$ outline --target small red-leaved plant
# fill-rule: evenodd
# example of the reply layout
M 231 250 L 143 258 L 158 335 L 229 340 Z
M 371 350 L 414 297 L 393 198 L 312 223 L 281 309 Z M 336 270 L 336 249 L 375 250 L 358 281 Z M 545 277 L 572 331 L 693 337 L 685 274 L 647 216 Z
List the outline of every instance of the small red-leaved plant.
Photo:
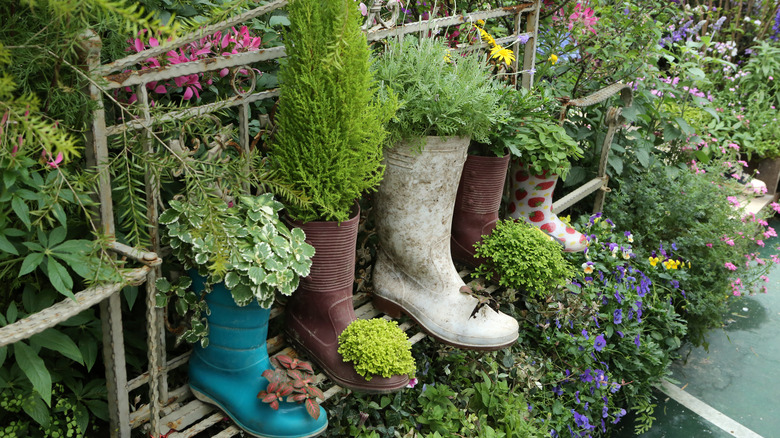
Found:
M 320 389 L 316 387 L 314 372 L 310 363 L 284 355 L 278 355 L 270 360 L 278 368 L 265 370 L 262 374 L 269 382 L 266 389 L 257 394 L 263 403 L 269 403 L 272 409 L 278 410 L 280 401 L 293 402 L 304 403 L 307 411 L 312 418 L 317 419 L 320 414 L 320 407 L 317 399 L 323 399 L 324 395 Z

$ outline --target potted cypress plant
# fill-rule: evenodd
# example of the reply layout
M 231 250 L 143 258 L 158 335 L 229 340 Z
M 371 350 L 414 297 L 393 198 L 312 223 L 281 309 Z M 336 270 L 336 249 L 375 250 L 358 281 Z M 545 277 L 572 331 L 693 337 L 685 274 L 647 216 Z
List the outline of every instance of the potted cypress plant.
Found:
M 292 0 L 288 7 L 289 27 L 285 36 L 287 57 L 280 71 L 280 97 L 276 120 L 278 129 L 268 154 L 278 174 L 312 201 L 306 207 L 288 206 L 287 211 L 291 222 L 305 230 L 308 242 L 316 248 L 310 275 L 303 279 L 297 293 L 287 302 L 285 330 L 291 343 L 318 363 L 331 380 L 341 386 L 355 390 L 379 393 L 395 391 L 404 388 L 408 382 L 408 376 L 375 377 L 369 381 L 338 353 L 338 337 L 349 324 L 356 320 L 352 300 L 359 208 L 356 200 L 364 192 L 375 189 L 383 176 L 382 147 L 386 134 L 384 125 L 394 114 L 397 103 L 390 97 L 381 100 L 370 69 L 370 55 L 366 39 L 360 28 L 362 19 L 358 3 L 351 0 Z
M 373 271 L 374 305 L 395 318 L 405 312 L 437 339 L 458 347 L 476 349 L 499 349 L 512 344 L 518 336 L 518 324 L 513 318 L 488 307 L 480 307 L 477 298 L 461 291 L 464 286 L 453 263 L 450 250 L 451 225 L 457 189 L 471 138 L 484 141 L 501 112 L 497 90 L 491 81 L 483 59 L 475 54 L 460 56 L 451 53 L 441 42 L 428 38 L 417 39 L 408 37 L 400 41 L 393 41 L 376 62 L 376 75 L 385 88 L 398 96 L 402 107 L 388 126 L 391 147 L 385 150 L 385 174 L 374 206 L 380 243 L 378 258 Z
M 282 205 L 269 194 L 257 196 L 241 196 L 229 202 L 217 195 L 215 190 L 189 190 L 187 199 L 169 201 L 170 206 L 159 218 L 174 256 L 190 271 L 190 279 L 172 284 L 165 278 L 158 279 L 157 306 L 165 306 L 169 296 L 176 295 L 184 307 L 190 307 L 196 311 L 192 326 L 182 337 L 191 342 L 202 341 L 195 345 L 189 364 L 189 385 L 196 398 L 219 407 L 241 428 L 255 437 L 315 437 L 326 429 L 327 421 L 324 411 L 306 396 L 268 403 L 267 392 L 274 391 L 278 385 L 271 377 L 274 373 L 266 347 L 270 308 L 277 290 L 286 295 L 293 293 L 301 276 L 308 274 L 314 249 L 306 243 L 303 231 L 297 228 L 291 230 L 277 217 Z

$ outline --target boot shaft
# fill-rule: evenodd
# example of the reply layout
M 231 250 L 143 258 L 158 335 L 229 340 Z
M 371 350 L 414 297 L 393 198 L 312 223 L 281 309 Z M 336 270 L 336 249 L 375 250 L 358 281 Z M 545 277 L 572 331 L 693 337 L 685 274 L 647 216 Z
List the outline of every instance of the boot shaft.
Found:
M 403 253 L 421 245 L 436 245 L 444 240 L 448 253 L 453 211 L 457 190 L 470 139 L 466 138 L 429 137 L 420 152 L 418 146 L 407 143 L 400 143 L 390 150 L 385 151 L 385 176 L 379 188 L 375 208 L 381 248 L 393 255 Z
M 256 364 L 263 361 L 267 362 L 266 367 L 270 367 L 266 344 L 267 338 L 270 309 L 262 309 L 254 299 L 247 306 L 239 307 L 234 301 L 231 292 L 221 283 L 213 286 L 212 291 L 205 295 L 205 300 L 211 313 L 207 317 L 209 328 L 209 345 L 205 348 L 201 347 L 199 343 L 194 346 L 193 354 L 216 368 L 227 370 L 239 370 Z M 195 292 L 200 293 L 204 288 L 203 284 L 204 278 L 195 273 L 191 274 Z

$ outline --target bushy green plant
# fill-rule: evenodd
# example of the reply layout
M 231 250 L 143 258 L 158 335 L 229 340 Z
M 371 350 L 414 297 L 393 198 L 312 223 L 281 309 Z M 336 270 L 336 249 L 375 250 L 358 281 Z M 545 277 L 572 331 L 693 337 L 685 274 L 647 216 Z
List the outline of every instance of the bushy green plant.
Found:
M 365 191 L 375 189 L 383 176 L 382 147 L 386 134 L 384 124 L 394 114 L 395 102 L 391 97 L 379 100 L 376 85 L 369 69 L 370 61 L 366 39 L 360 28 L 362 18 L 357 3 L 351 0 L 324 1 L 316 0 L 293 0 L 288 7 L 290 26 L 285 36 L 287 58 L 280 72 L 281 86 L 277 122 L 278 129 L 270 153 L 274 167 L 280 171 L 280 177 L 302 191 L 312 202 L 307 207 L 289 206 L 288 211 L 293 218 L 303 221 L 348 219 L 355 200 Z
M 719 325 L 728 297 L 751 289 L 769 263 L 745 266 L 746 257 L 752 260 L 758 243 L 774 234 L 774 230 L 764 228 L 766 223 L 758 217 L 746 216 L 743 221 L 734 218 L 743 214 L 732 205 L 736 200 L 722 177 L 714 173 L 698 173 L 659 165 L 651 167 L 643 179 L 621 180 L 620 191 L 613 191 L 604 212 L 619 224 L 630 224 L 636 236 L 635 246 L 649 256 L 662 256 L 662 251 L 668 251 L 673 247 L 679 247 L 678 256 L 691 264 L 687 279 L 681 284 L 687 295 L 686 301 L 679 294 L 672 296 L 677 310 L 687 321 L 689 338 L 695 343 L 702 343 L 707 328 Z
M 292 294 L 298 286 L 299 278 L 308 275 L 315 249 L 305 242 L 305 233 L 299 228 L 288 229 L 277 216 L 283 205 L 275 200 L 270 193 L 257 196 L 240 196 L 233 206 L 220 199 L 211 197 L 197 202 L 172 200 L 169 208 L 160 217 L 159 222 L 166 226 L 165 232 L 174 255 L 188 269 L 196 269 L 200 275 L 207 277 L 210 284 L 224 282 L 238 305 L 243 306 L 255 298 L 263 308 L 271 307 L 276 289 L 286 296 Z
M 498 222 L 493 232 L 476 245 L 476 256 L 484 258 L 487 263 L 480 265 L 473 274 L 484 276 L 489 280 L 496 276 L 499 285 L 526 291 L 533 295 L 544 295 L 559 286 L 565 285 L 574 272 L 573 267 L 564 259 L 561 246 L 537 228 L 522 221 L 505 220 Z
M 342 355 L 345 362 L 352 362 L 357 373 L 369 380 L 375 375 L 386 377 L 397 375 L 413 374 L 415 370 L 415 363 L 411 353 L 411 346 L 404 331 L 399 328 L 397 322 L 378 318 L 367 320 L 359 319 L 352 322 L 339 336 L 339 342 L 338 353 Z
M 489 132 L 503 112 L 499 102 L 498 86 L 492 82 L 483 58 L 476 54 L 464 56 L 451 53 L 441 41 L 430 38 L 415 38 L 407 36 L 402 40 L 391 41 L 388 48 L 380 54 L 374 66 L 376 77 L 386 91 L 394 93 L 401 102 L 401 108 L 388 125 L 390 145 L 401 140 L 411 140 L 426 136 L 453 136 L 470 137 L 479 141 L 486 141 Z

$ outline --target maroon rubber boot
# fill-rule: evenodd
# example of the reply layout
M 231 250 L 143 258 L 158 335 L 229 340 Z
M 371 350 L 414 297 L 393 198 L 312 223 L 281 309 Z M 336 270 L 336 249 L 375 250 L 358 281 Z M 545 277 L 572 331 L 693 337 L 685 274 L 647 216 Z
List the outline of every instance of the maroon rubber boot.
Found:
M 503 157 L 468 156 L 464 166 L 458 189 L 454 210 L 451 234 L 451 250 L 453 259 L 473 269 L 483 263 L 483 259 L 475 257 L 474 245 L 482 240 L 481 236 L 490 234 L 496 226 L 510 157 L 508 154 Z
M 375 376 L 369 381 L 357 373 L 350 362 L 345 362 L 338 352 L 338 336 L 356 317 L 352 301 L 357 234 L 359 221 L 359 206 L 354 217 L 341 223 L 331 221 L 293 222 L 294 226 L 302 228 L 306 234 L 306 242 L 316 247 L 309 276 L 301 279 L 300 286 L 287 302 L 285 331 L 289 340 L 298 351 L 304 353 L 321 367 L 324 373 L 337 385 L 360 392 L 377 393 L 390 393 L 404 388 L 410 382 L 407 375 L 389 377 Z

